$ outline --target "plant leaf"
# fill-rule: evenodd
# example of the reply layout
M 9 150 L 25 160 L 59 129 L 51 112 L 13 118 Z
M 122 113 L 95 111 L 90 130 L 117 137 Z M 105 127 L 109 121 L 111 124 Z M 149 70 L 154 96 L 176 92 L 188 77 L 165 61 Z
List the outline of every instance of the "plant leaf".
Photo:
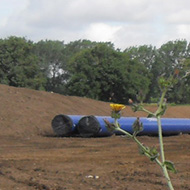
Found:
M 153 161 L 157 158 L 158 158 L 159 154 L 156 148 L 154 147 L 153 146 L 150 150 L 150 156 L 151 154 L 150 160 Z
M 159 116 L 160 116 L 164 115 L 166 111 L 167 107 L 166 105 L 162 105 L 162 108 L 160 112 L 156 113 L 157 118 Z
M 141 123 L 138 116 L 137 118 L 133 124 L 132 126 L 133 130 L 133 136 L 136 136 L 139 132 L 143 131 L 143 126 L 142 121 Z
M 108 131 L 112 132 L 116 130 L 117 130 L 118 127 L 114 124 L 109 122 L 107 119 L 103 119 L 105 123 L 106 127 Z
M 165 161 L 164 164 L 168 170 L 172 172 L 173 173 L 177 173 L 177 170 L 176 170 L 173 162 L 169 161 Z
M 149 118 L 155 117 L 155 115 L 154 114 L 150 114 L 146 117 Z

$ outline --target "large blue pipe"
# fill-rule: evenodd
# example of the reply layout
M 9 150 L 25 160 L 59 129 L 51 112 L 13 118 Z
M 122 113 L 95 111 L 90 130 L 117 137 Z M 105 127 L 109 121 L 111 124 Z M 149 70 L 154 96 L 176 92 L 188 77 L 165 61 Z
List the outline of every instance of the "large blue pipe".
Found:
M 110 123 L 114 123 L 114 119 L 108 116 L 93 116 L 71 115 L 57 115 L 52 121 L 52 126 L 54 130 L 55 133 L 59 136 L 68 136 L 72 134 L 78 134 L 83 137 L 94 137 L 109 136 L 113 134 L 107 130 L 103 119 L 107 119 Z M 190 119 L 174 118 L 163 118 L 161 119 L 162 129 L 163 135 L 175 135 L 181 133 L 186 134 L 190 133 Z M 140 120 L 143 124 L 144 129 L 142 129 L 144 130 L 138 134 L 140 135 L 158 135 L 158 128 L 157 119 L 155 118 L 145 118 L 144 117 L 140 118 Z M 137 119 L 134 117 L 122 117 L 117 121 L 119 122 L 122 129 L 132 134 L 133 132 L 132 126 L 134 122 Z M 116 131 L 114 133 L 120 135 L 123 133 Z M 58 121 L 59 122 L 55 122 L 57 117 Z
M 105 136 L 109 136 L 113 134 L 108 131 L 106 127 L 100 125 L 101 121 L 103 121 L 103 120 L 94 116 L 72 115 L 59 114 L 54 117 L 51 123 L 54 133 L 58 136 L 64 137 L 67 136 L 73 136 L 78 135 L 82 137 L 86 137 Z
M 161 119 L 162 131 L 163 135 L 176 135 L 182 133 L 182 134 L 186 134 L 190 133 L 190 119 L 172 118 L 163 118 Z M 158 135 L 158 128 L 157 119 L 155 118 L 147 118 L 144 117 L 140 118 L 140 120 L 143 124 L 143 131 L 138 134 L 140 135 Z M 110 123 L 114 123 L 114 119 L 110 117 L 106 116 L 95 116 L 95 117 L 101 128 L 100 128 L 99 132 L 93 135 L 94 136 L 108 136 L 113 135 L 107 129 L 105 125 L 104 119 L 106 118 Z M 133 132 L 132 126 L 136 119 L 136 117 L 122 117 L 117 121 L 119 122 L 122 129 L 132 134 Z M 81 120 L 90 117 L 88 116 L 83 116 L 80 121 L 79 119 L 78 130 L 80 134 L 80 125 L 79 125 Z M 121 135 L 122 133 L 117 131 L 113 132 L 118 135 Z M 87 126 L 89 131 L 90 131 L 91 125 L 86 125 L 86 128 Z M 83 124 L 85 125 L 85 121 Z
M 109 136 L 113 135 L 113 132 L 109 132 L 106 127 L 104 122 L 103 119 L 107 117 L 95 116 L 91 115 L 89 116 L 85 116 L 80 119 L 77 126 L 77 130 L 80 135 L 80 136 L 85 137 L 94 137 Z
M 190 119 L 172 118 L 163 118 L 161 119 L 162 131 L 163 135 L 175 135 L 181 133 L 186 134 L 190 133 Z M 142 117 L 141 119 L 140 117 L 140 122 L 142 122 L 143 126 L 143 131 L 138 134 L 140 135 L 158 135 L 158 128 L 157 119 L 155 118 L 146 118 Z M 117 121 L 120 123 L 121 129 L 122 129 L 132 134 L 133 132 L 132 126 L 136 119 L 135 117 L 122 117 Z M 110 117 L 101 117 L 97 116 L 99 117 L 99 121 L 102 128 L 105 128 L 104 118 L 107 118 L 108 121 L 113 123 L 114 121 L 114 119 Z M 114 133 L 119 135 L 123 133 L 116 131 Z
M 53 119 L 51 123 L 54 133 L 58 136 L 71 136 L 76 134 L 77 133 L 76 128 L 77 125 L 79 121 L 83 116 L 81 115 L 72 115 L 58 114 L 60 115 L 56 115 Z

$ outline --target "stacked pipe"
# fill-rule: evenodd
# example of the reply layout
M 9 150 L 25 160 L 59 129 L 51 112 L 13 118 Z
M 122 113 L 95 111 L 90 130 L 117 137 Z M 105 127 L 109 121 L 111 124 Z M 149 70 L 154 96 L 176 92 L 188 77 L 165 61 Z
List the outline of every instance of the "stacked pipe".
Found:
M 72 116 L 61 114 L 57 115 L 53 118 L 53 119 L 51 124 L 54 132 L 57 136 L 71 136 L 75 134 L 76 132 L 77 134 L 76 130 L 76 127 L 78 123 L 82 116 L 72 115 Z
M 57 136 L 71 136 L 75 135 L 83 137 L 101 137 L 110 136 L 114 134 L 118 135 L 122 135 L 122 133 L 117 131 L 111 132 L 108 131 L 104 122 L 104 119 L 107 119 L 110 123 L 114 123 L 114 119 L 108 116 L 95 116 L 91 115 L 87 116 L 77 115 L 67 115 L 62 114 L 55 116 L 52 121 L 52 127 L 54 131 Z M 184 134 L 190 134 L 190 119 L 174 118 L 163 118 L 161 119 L 162 129 L 163 135 L 176 135 L 181 133 Z M 143 124 L 143 131 L 138 134 L 140 135 L 158 135 L 158 128 L 157 119 L 155 118 L 147 118 L 143 117 L 139 119 Z M 133 132 L 132 126 L 134 122 L 137 119 L 134 117 L 122 117 L 117 121 L 119 122 L 122 129 L 132 134 Z

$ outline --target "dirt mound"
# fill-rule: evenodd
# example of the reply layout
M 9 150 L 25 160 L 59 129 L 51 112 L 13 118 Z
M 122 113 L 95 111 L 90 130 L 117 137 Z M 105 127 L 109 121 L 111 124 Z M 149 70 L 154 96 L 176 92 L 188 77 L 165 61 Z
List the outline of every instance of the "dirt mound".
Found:
M 12 135 L 16 136 L 21 135 L 21 136 L 36 135 L 53 134 L 51 126 L 51 122 L 54 116 L 58 114 L 89 115 L 110 115 L 110 108 L 109 103 L 93 100 L 88 98 L 84 98 L 72 96 L 64 96 L 59 94 L 41 91 L 37 91 L 29 89 L 23 88 L 17 88 L 4 85 L 0 85 L 0 124 L 1 134 L 6 135 Z M 165 116 L 166 117 L 179 117 L 186 118 L 190 117 L 190 106 L 177 106 L 175 107 L 169 107 Z M 123 112 L 123 116 L 147 116 L 143 113 L 133 113 L 131 109 L 128 106 Z M 149 106 L 149 109 L 153 110 L 156 109 L 154 106 Z
M 105 138 L 61 138 L 55 137 L 51 126 L 51 122 L 55 115 L 60 114 L 101 115 L 110 115 L 110 107 L 108 103 L 85 98 L 65 96 L 57 94 L 21 88 L 16 88 L 3 85 L 0 85 L 0 165 L 0 190 L 13 190 L 17 189 L 26 190 L 104 190 L 132 190 L 136 189 L 147 190 L 156 190 L 167 189 L 166 181 L 164 179 L 160 168 L 152 162 L 138 153 L 137 145 L 129 139 L 122 136 L 113 136 Z M 178 171 L 177 175 L 171 174 L 171 179 L 176 190 L 190 190 L 190 134 L 183 135 L 164 137 L 164 142 L 166 153 L 166 158 L 174 162 Z M 188 118 L 190 114 L 190 106 L 175 106 L 168 109 L 165 117 L 179 117 Z M 159 149 L 158 138 L 155 137 L 142 136 L 138 138 L 147 146 L 155 146 Z M 145 113 L 133 113 L 129 107 L 123 111 L 123 116 L 145 116 Z M 149 106 L 148 109 L 155 110 L 155 106 Z
M 0 124 L 1 134 L 8 135 L 34 135 L 48 133 L 52 133 L 51 125 L 51 121 L 55 115 L 60 114 L 76 114 L 80 115 L 93 114 L 98 114 L 102 115 L 109 114 L 109 104 L 100 101 L 96 101 L 91 99 L 71 96 L 64 96 L 59 94 L 41 91 L 37 91 L 29 89 L 21 88 L 10 87 L 5 85 L 0 85 L 0 103 L 1 101 L 0 110 Z

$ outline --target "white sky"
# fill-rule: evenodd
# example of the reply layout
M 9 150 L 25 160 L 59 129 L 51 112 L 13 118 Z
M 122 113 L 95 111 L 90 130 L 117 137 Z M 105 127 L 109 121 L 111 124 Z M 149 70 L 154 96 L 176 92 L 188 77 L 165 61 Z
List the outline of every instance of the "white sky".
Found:
M 66 43 L 81 39 L 88 39 L 94 41 L 110 41 L 115 44 L 116 48 L 124 49 L 130 46 L 147 45 L 159 46 L 169 41 L 170 40 L 183 39 L 190 41 L 190 0 L 0 0 L 0 38 L 5 38 L 11 36 L 19 36 L 24 37 L 35 42 L 47 39 L 64 41 Z

